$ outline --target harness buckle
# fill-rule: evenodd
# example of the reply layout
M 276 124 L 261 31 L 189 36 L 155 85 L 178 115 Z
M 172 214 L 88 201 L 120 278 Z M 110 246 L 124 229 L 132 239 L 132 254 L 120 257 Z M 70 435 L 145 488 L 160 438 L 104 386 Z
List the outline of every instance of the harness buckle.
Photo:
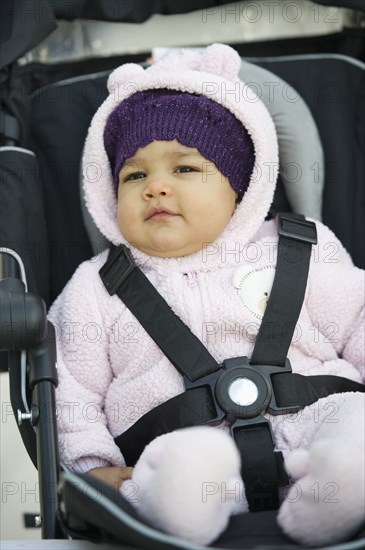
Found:
M 316 223 L 306 220 L 303 216 L 303 219 L 295 219 L 287 216 L 283 214 L 278 214 L 279 226 L 278 234 L 281 236 L 286 237 L 291 239 L 316 245 L 318 241 L 317 236 Z
M 184 376 L 184 382 L 186 390 L 199 387 L 209 387 L 211 401 L 214 405 L 215 411 L 215 417 L 205 423 L 210 424 L 218 424 L 225 419 L 230 423 L 239 426 L 235 423 L 241 420 L 240 427 L 246 423 L 251 424 L 260 422 L 266 412 L 272 415 L 292 414 L 297 412 L 301 409 L 301 405 L 288 405 L 284 407 L 278 405 L 273 387 L 271 377 L 286 373 L 292 373 L 291 363 L 287 358 L 284 366 L 262 365 L 251 365 L 247 357 L 237 357 L 225 360 L 221 368 L 209 374 L 194 381 L 189 380 L 188 376 Z
M 135 267 L 135 262 L 129 248 L 122 244 L 114 250 L 112 255 L 99 271 L 99 273 L 107 290 L 110 295 L 114 295 L 128 277 Z
M 208 424 L 217 424 L 221 422 L 225 419 L 231 424 L 238 419 L 249 419 L 258 417 L 261 413 L 265 413 L 268 405 L 271 399 L 272 390 L 269 377 L 264 373 L 250 365 L 247 357 L 239 357 L 225 360 L 221 368 L 205 376 L 193 381 L 184 376 L 184 381 L 186 390 L 204 386 L 209 388 L 211 401 L 214 405 L 215 411 L 215 417 L 206 422 Z
M 216 384 L 215 392 L 218 401 L 221 407 L 227 414 L 227 419 L 251 419 L 265 413 L 271 398 L 272 390 L 269 378 L 256 367 L 251 366 L 247 357 L 239 357 L 231 359 L 224 360 L 225 371 L 220 377 Z

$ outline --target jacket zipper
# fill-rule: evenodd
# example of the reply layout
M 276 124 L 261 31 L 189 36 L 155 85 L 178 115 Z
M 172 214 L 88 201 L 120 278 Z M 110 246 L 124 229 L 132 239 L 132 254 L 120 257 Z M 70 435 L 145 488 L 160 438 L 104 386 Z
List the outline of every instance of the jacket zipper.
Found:
M 194 303 L 199 306 L 194 308 L 194 313 L 197 335 L 201 340 L 202 336 L 203 324 L 203 319 L 202 310 L 203 302 L 201 293 L 198 282 L 196 273 L 192 272 L 188 272 L 184 273 L 187 279 L 187 284 L 191 290 L 192 295 Z

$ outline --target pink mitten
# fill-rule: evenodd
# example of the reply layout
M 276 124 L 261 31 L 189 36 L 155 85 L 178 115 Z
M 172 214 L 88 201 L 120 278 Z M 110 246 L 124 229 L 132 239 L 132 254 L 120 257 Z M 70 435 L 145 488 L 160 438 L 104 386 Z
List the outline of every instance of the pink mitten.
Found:
M 360 528 L 364 519 L 365 503 L 364 412 L 364 397 L 360 394 L 354 394 L 339 406 L 335 417 L 330 418 L 332 422 L 321 426 L 309 451 L 299 449 L 292 452 L 286 460 L 286 470 L 296 482 L 290 490 L 279 511 L 278 522 L 285 533 L 298 542 L 309 545 L 319 545 L 339 543 L 346 540 Z
M 222 430 L 209 427 L 196 427 L 184 429 L 158 437 L 146 447 L 134 469 L 132 481 L 138 492 L 134 496 L 132 503 L 142 516 L 157 528 L 174 535 L 199 544 L 209 544 L 224 531 L 232 514 L 247 511 L 248 507 L 240 474 L 240 458 L 233 439 Z

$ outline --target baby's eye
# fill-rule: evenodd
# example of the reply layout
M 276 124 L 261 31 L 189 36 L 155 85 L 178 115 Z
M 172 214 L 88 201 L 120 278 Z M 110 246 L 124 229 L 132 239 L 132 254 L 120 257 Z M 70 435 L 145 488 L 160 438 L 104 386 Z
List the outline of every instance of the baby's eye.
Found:
M 139 179 L 141 179 L 147 175 L 143 172 L 133 172 L 135 173 L 128 174 L 123 180 L 124 182 L 131 181 Z
M 176 172 L 179 173 L 184 173 L 194 172 L 198 171 L 194 168 L 190 166 L 180 166 L 176 168 Z

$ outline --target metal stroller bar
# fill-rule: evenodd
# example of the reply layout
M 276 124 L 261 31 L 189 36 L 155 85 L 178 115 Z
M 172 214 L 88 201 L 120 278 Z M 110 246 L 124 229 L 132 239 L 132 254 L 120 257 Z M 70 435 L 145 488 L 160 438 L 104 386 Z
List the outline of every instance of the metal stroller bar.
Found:
M 56 367 L 55 332 L 53 325 L 47 324 L 48 333 L 47 340 L 30 350 L 29 355 L 30 371 L 29 375 L 30 386 L 33 390 L 33 398 L 31 422 L 36 427 L 37 453 L 37 468 L 39 472 L 39 483 L 42 525 L 42 538 L 49 539 L 55 538 L 57 529 L 56 523 L 58 504 L 57 486 L 59 475 L 59 460 L 57 434 L 55 390 L 58 382 Z
M 58 382 L 56 363 L 55 331 L 53 325 L 47 321 L 45 304 L 40 297 L 27 292 L 25 270 L 20 258 L 15 252 L 6 248 L 0 248 L 1 268 L 0 293 L 0 310 L 2 323 L 0 341 L 0 350 L 9 352 L 9 367 L 11 379 L 19 373 L 14 372 L 22 359 L 21 379 L 22 389 L 21 409 L 17 408 L 20 404 L 11 397 L 13 409 L 17 409 L 19 429 L 25 421 L 31 421 L 27 426 L 31 439 L 36 437 L 36 464 L 38 471 L 40 495 L 42 538 L 47 539 L 57 538 L 57 517 L 58 503 L 57 486 L 59 475 L 59 462 L 56 415 L 55 388 Z M 28 369 L 29 385 L 32 392 L 32 403 L 29 408 L 25 387 L 26 369 Z M 30 425 L 36 434 L 31 433 Z M 24 351 L 28 348 L 28 354 Z

